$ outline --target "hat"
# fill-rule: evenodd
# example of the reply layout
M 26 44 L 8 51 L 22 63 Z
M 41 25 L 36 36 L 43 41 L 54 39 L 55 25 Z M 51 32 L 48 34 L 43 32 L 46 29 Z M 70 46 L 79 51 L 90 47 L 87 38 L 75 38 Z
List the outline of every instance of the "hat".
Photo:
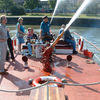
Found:
M 20 16 L 18 19 L 18 23 L 20 20 L 23 20 L 22 16 L 21 18 Z
M 43 16 L 42 19 L 48 18 L 48 16 Z
M 1 15 L 0 20 L 1 24 L 3 22 L 1 21 L 5 18 L 3 17 L 7 17 L 5 15 Z

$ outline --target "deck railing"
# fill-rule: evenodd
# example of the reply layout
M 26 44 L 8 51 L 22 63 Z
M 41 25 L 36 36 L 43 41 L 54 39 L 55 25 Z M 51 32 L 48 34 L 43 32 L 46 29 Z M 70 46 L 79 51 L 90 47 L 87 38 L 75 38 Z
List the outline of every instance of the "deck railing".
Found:
M 76 36 L 80 37 L 75 40 L 79 40 L 81 38 L 83 39 L 84 42 L 83 51 L 84 49 L 88 49 L 90 51 L 94 53 L 94 56 L 93 57 L 95 57 L 97 60 L 96 61 L 100 65 L 100 57 L 99 56 L 97 56 L 97 52 L 98 52 L 98 54 L 100 54 L 100 48 L 99 48 L 94 44 L 86 39 L 86 38 L 78 34 L 78 33 L 75 32 L 72 32 Z M 92 46 L 92 49 L 89 47 Z M 89 45 L 91 45 L 89 46 Z M 77 41 L 78 42 L 78 41 Z M 78 43 L 77 43 L 78 44 Z M 87 46 L 86 45 L 87 45 Z
M 83 36 L 84 41 L 85 41 L 94 47 L 100 52 L 100 48 L 99 48 L 95 45 L 89 41 L 85 38 Z M 73 32 L 73 33 L 81 38 L 82 36 L 75 32 Z

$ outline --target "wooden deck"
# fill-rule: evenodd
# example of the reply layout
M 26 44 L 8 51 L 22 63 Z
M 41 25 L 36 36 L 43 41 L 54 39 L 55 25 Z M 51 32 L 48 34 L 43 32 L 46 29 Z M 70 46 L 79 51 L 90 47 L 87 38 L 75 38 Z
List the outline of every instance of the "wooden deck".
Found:
M 76 55 L 73 55 L 73 58 L 71 64 L 72 68 L 68 68 L 67 66 L 66 57 L 68 55 L 54 55 L 54 61 L 52 65 L 53 70 L 52 73 L 49 73 L 42 71 L 42 65 L 40 61 L 40 59 L 37 59 L 33 57 L 29 57 L 28 66 L 29 64 L 29 69 L 24 69 L 24 64 L 21 59 L 23 57 L 20 55 L 15 54 L 16 58 L 16 60 L 17 61 L 13 62 L 12 61 L 6 62 L 6 68 L 8 69 L 9 75 L 5 76 L 0 76 L 0 89 L 4 89 L 11 90 L 21 89 L 30 87 L 28 84 L 28 79 L 31 78 L 35 79 L 36 77 L 43 76 L 51 75 L 54 76 L 61 78 L 65 78 L 66 79 L 68 83 L 89 83 L 96 82 L 100 81 L 100 67 L 96 64 L 88 64 L 86 63 L 87 59 L 85 58 L 83 54 L 80 53 Z M 67 100 L 100 100 L 100 83 L 99 85 L 85 86 L 65 86 L 64 88 L 64 92 L 66 99 Z M 26 91 L 28 92 L 12 93 L 0 92 L 0 100 L 8 100 L 9 97 L 9 100 L 30 100 L 30 97 L 31 91 Z
M 30 100 L 65 100 L 65 97 L 63 88 L 55 87 L 49 87 L 46 86 L 39 88 L 31 91 L 30 98 Z

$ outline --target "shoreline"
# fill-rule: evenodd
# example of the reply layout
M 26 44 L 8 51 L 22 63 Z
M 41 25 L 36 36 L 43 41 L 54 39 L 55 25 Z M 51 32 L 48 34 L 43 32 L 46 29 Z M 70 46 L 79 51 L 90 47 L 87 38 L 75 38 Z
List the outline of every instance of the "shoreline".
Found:
M 79 27 L 95 27 L 100 28 L 100 19 L 90 18 L 80 18 L 76 19 L 74 23 L 73 22 L 72 26 Z M 40 25 L 40 24 L 42 20 L 42 16 L 33 16 L 35 17 L 31 16 L 22 16 L 24 20 L 24 23 L 22 24 L 27 25 Z M 59 25 L 66 24 L 70 21 L 71 18 L 61 17 L 54 17 L 52 24 L 53 25 L 57 25 L 55 26 Z M 11 25 L 15 25 L 17 22 L 17 18 L 18 20 L 19 16 L 7 16 L 8 23 L 6 24 Z M 49 17 L 49 21 L 51 18 L 52 17 Z

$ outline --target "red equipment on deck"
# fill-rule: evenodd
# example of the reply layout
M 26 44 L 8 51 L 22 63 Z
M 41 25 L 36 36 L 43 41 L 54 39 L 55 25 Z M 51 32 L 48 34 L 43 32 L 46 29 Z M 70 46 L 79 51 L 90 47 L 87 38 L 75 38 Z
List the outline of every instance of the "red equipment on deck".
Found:
M 64 30 L 56 39 L 51 46 L 50 46 L 44 50 L 43 55 L 42 61 L 43 65 L 43 70 L 47 72 L 51 72 L 52 70 L 51 66 L 50 65 L 50 61 L 52 58 L 51 59 L 52 52 L 55 46 L 58 42 L 61 37 L 63 36 L 64 32 Z
M 51 72 L 52 70 L 51 65 L 50 67 L 50 62 L 52 54 L 53 48 L 49 47 L 48 48 L 47 47 L 45 51 L 44 51 L 42 60 L 43 66 L 43 70 L 47 72 Z

